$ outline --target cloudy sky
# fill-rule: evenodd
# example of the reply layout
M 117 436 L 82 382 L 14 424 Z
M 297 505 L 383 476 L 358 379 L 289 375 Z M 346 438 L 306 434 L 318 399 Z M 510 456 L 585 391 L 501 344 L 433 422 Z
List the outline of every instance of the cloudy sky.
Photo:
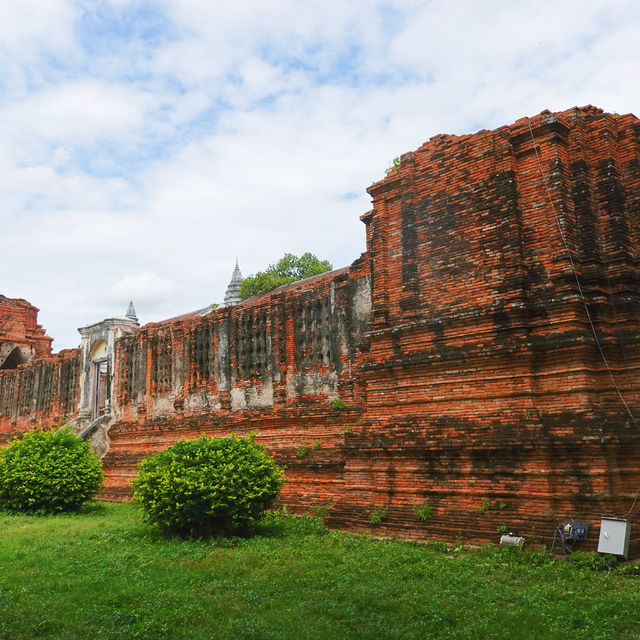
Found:
M 444 0 L 233 0 L 0 0 L 0 221 L 1 225 L 0 294 L 24 298 L 41 309 L 40 318 L 57 350 L 78 345 L 78 326 L 123 313 L 131 297 L 143 322 L 154 321 L 222 301 L 237 255 L 244 275 L 260 270 L 286 253 L 310 251 L 340 267 L 351 263 L 364 249 L 364 227 L 358 217 L 371 207 L 366 187 L 383 176 L 393 157 L 415 148 L 437 133 L 463 134 L 507 124 L 522 116 L 589 104 L 620 113 L 640 113 L 640 3 L 635 0 L 590 1 Z

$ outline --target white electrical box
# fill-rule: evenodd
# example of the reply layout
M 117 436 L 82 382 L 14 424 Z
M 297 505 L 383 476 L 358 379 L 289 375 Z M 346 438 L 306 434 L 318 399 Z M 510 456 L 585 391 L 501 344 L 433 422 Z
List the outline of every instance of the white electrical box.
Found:
M 598 548 L 597 552 L 623 556 L 627 559 L 630 537 L 631 523 L 625 520 L 613 518 L 601 518 L 601 525 Z

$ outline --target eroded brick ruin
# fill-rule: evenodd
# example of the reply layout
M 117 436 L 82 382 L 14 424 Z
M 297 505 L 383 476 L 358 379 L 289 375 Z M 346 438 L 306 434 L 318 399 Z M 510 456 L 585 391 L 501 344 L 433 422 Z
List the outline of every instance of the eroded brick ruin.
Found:
M 0 294 L 0 370 L 15 367 L 26 362 L 30 362 L 37 357 L 45 357 L 50 355 L 52 339 L 46 335 L 44 330 L 37 322 L 38 309 L 23 299 L 10 299 Z
M 399 168 L 369 188 L 374 208 L 364 215 L 368 250 L 349 267 L 290 285 L 244 302 L 141 327 L 117 318 L 84 329 L 82 348 L 51 356 L 42 353 L 31 363 L 0 371 L 0 439 L 42 423 L 48 426 L 70 418 L 91 438 L 100 432 L 107 478 L 103 498 L 125 499 L 139 459 L 187 437 L 254 433 L 288 470 L 281 501 L 297 512 L 327 510 L 330 525 L 367 528 L 372 511 L 387 509 L 379 531 L 413 537 L 496 541 L 498 527 L 521 533 L 533 542 L 548 541 L 557 522 L 568 517 L 590 522 L 595 532 L 583 548 L 594 548 L 600 515 L 625 516 L 640 486 L 639 368 L 640 364 L 640 174 L 639 119 L 587 107 L 554 114 L 547 112 L 492 131 L 462 136 L 440 135 L 402 157 Z M 426 501 L 434 508 L 430 520 L 421 523 L 412 509 Z M 103 405 L 94 397 L 100 374 L 105 378 Z M 640 536 L 633 534 L 632 555 L 640 550 Z M 640 506 L 626 517 L 635 519 Z

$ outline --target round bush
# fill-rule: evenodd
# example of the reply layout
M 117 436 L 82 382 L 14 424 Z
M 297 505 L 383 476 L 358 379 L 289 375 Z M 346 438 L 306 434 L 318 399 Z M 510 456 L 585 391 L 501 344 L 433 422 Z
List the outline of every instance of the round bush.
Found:
M 89 444 L 77 436 L 64 430 L 53 431 L 35 430 L 14 438 L 6 448 L 0 448 L 0 509 L 19 512 L 50 513 L 78 510 L 84 503 L 94 497 L 101 487 L 103 479 L 102 466 Z
M 189 537 L 246 533 L 264 514 L 278 495 L 284 479 L 283 470 L 271 459 L 262 446 L 256 444 L 253 436 L 248 438 L 207 438 L 203 436 L 197 440 L 179 442 L 171 448 L 143 460 L 133 485 L 133 499 L 142 506 L 149 521 L 161 527 L 166 533 Z

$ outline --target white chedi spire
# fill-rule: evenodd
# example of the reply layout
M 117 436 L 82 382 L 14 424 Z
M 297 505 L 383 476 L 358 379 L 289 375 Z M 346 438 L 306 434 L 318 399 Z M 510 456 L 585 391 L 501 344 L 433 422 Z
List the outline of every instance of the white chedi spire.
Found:
M 224 300 L 224 305 L 231 306 L 237 305 L 242 301 L 239 295 L 239 291 L 242 283 L 242 276 L 238 265 L 238 261 L 236 257 L 236 262 L 232 277 L 227 289 Z
M 126 317 L 134 322 L 136 326 L 140 326 L 139 320 L 138 320 L 134 306 L 132 301 L 130 301 L 126 314 Z

